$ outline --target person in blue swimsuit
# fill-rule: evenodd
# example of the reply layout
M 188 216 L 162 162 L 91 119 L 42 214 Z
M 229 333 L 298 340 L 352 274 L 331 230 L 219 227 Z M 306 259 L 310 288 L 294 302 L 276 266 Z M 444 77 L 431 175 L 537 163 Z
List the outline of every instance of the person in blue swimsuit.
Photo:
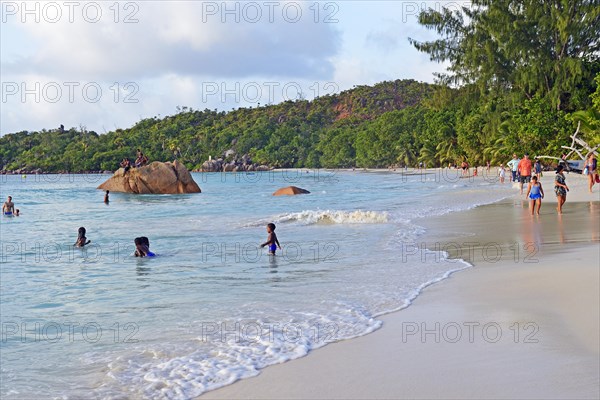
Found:
M 541 214 L 540 213 L 541 203 L 544 196 L 544 192 L 541 184 L 538 180 L 538 176 L 533 176 L 530 183 L 529 183 L 527 192 L 526 197 L 530 199 L 530 203 L 531 215 L 534 215 L 534 211 L 537 204 L 537 215 Z
M 281 249 L 281 247 L 276 235 L 274 231 L 276 227 L 274 223 L 269 223 L 267 226 L 268 237 L 266 242 L 260 245 L 263 247 L 267 245 L 269 246 L 269 253 L 273 255 L 275 255 L 276 251 L 277 248 Z
M 139 237 L 134 239 L 134 241 L 136 249 L 134 255 L 137 257 L 154 257 L 155 253 L 151 252 L 149 249 L 149 239 L 146 237 Z

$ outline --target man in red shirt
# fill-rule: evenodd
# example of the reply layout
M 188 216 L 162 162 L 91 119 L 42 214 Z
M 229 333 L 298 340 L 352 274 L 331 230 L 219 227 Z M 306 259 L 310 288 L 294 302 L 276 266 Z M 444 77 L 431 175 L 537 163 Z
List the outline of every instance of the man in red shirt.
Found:
M 527 153 L 523 156 L 525 157 L 519 161 L 517 169 L 520 175 L 520 194 L 523 194 L 523 183 L 530 183 L 533 166 L 531 161 Z

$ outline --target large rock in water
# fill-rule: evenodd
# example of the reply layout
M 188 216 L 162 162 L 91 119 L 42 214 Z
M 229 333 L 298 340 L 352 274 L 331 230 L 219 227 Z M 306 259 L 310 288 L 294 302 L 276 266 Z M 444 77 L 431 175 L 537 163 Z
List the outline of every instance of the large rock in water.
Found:
M 309 191 L 298 187 L 293 186 L 289 186 L 284 188 L 279 189 L 273 193 L 273 196 L 288 195 L 307 194 L 311 193 Z
M 98 187 L 98 189 L 129 193 L 142 194 L 171 194 L 194 193 L 200 193 L 201 189 L 196 183 L 185 166 L 177 161 L 171 162 L 153 162 L 146 166 L 135 168 L 130 168 L 127 172 L 122 168 L 116 171 L 112 177 Z

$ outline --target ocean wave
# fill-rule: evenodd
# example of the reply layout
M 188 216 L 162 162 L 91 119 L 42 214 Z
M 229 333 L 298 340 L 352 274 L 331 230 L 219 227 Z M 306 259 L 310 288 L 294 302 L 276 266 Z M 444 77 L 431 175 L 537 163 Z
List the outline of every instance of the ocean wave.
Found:
M 282 223 L 297 222 L 308 225 L 319 224 L 375 224 L 388 222 L 388 213 L 384 212 L 368 211 L 359 210 L 351 211 L 314 210 L 306 210 L 301 212 L 279 215 L 274 218 L 274 223 Z

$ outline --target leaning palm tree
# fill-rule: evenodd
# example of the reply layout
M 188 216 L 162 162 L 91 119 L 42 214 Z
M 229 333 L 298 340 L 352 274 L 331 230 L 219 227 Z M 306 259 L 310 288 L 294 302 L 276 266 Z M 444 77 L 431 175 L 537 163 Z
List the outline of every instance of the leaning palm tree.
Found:
M 430 166 L 439 166 L 439 164 L 436 155 L 436 146 L 430 142 L 426 142 L 420 150 L 419 153 L 418 161 L 423 162 L 425 166 L 429 167 Z
M 483 150 L 483 154 L 489 159 L 492 164 L 497 164 L 501 162 L 505 162 L 507 158 L 509 158 L 510 151 L 509 141 L 507 136 L 502 136 L 494 141 L 494 142 Z
M 589 143 L 596 144 L 600 143 L 600 111 L 593 108 L 587 110 L 574 112 L 572 115 L 573 121 L 578 123 L 578 130 L 585 134 L 586 138 Z
M 416 155 L 412 145 L 408 145 L 404 146 L 396 146 L 396 151 L 398 152 L 397 161 L 407 166 L 414 165 L 416 159 Z
M 455 161 L 457 157 L 457 143 L 455 139 L 450 139 L 439 143 L 436 147 L 436 152 L 435 156 L 439 161 L 443 165 L 449 162 Z

